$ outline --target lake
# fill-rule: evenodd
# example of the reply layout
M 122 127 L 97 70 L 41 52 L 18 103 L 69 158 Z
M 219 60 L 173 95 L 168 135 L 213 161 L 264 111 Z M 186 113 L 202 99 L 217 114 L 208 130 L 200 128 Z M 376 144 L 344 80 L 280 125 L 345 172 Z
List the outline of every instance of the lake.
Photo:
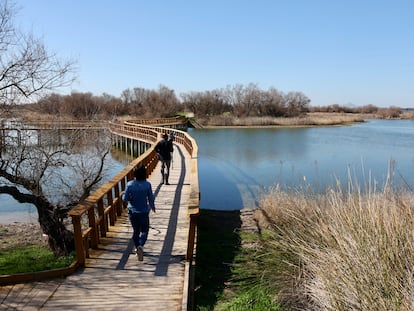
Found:
M 38 223 L 38 217 L 36 208 L 34 205 L 26 203 L 19 203 L 13 199 L 10 195 L 4 194 L 0 194 L 0 224 L 6 224 L 16 222 L 27 222 Z M 125 166 L 129 164 L 132 160 L 131 156 L 124 154 L 118 150 L 113 150 L 109 156 L 106 166 L 107 170 L 104 182 L 109 180 L 121 171 Z
M 346 184 L 349 176 L 363 188 L 365 183 L 376 184 L 380 188 L 384 183 L 387 176 L 389 164 L 393 166 L 393 182 L 396 187 L 414 188 L 414 120 L 376 120 L 372 119 L 352 126 L 303 128 L 261 128 L 189 129 L 189 133 L 195 138 L 199 147 L 198 159 L 199 163 L 199 177 L 201 196 L 200 207 L 205 209 L 226 210 L 237 210 L 247 207 L 257 207 L 261 196 L 267 192 L 269 188 L 277 184 L 284 188 L 310 187 L 316 192 L 323 191 L 328 185 L 334 185 L 337 181 Z M 35 208 L 28 204 L 22 207 L 7 195 L 0 195 L 0 223 L 8 223 L 17 219 L 21 221 L 38 221 Z M 114 152 L 108 164 L 111 168 L 108 178 L 115 175 L 128 163 L 129 159 L 124 159 Z
M 228 210 L 237 210 L 246 207 L 257 207 L 260 197 L 271 187 L 277 184 L 284 188 L 310 187 L 316 192 L 320 192 L 339 181 L 344 185 L 351 178 L 363 188 L 366 183 L 382 187 L 386 179 L 389 165 L 393 167 L 393 182 L 395 186 L 414 189 L 414 120 L 379 120 L 373 119 L 351 126 L 302 128 L 189 129 L 189 133 L 196 139 L 199 147 L 199 179 L 201 195 L 200 207 L 205 209 Z

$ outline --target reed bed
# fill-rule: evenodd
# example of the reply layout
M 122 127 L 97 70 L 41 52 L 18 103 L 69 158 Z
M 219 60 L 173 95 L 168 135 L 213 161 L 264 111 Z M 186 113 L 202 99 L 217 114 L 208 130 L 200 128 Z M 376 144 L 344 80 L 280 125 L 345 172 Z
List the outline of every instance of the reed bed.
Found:
M 284 270 L 276 276 L 271 276 L 278 285 L 278 298 L 292 310 L 414 310 L 414 241 L 413 236 L 414 214 L 414 201 L 412 193 L 393 190 L 388 186 L 379 192 L 374 189 L 362 193 L 359 187 L 351 184 L 345 187 L 338 185 L 322 195 L 314 194 L 306 190 L 290 191 L 282 191 L 277 185 L 262 199 L 258 222 L 273 234 L 272 242 L 267 244 L 267 252 L 283 258 L 283 267 L 277 267 L 277 271 Z
M 247 117 L 239 118 L 227 115 L 217 116 L 207 119 L 199 119 L 198 121 L 205 126 L 232 126 L 237 127 L 246 126 L 250 127 L 257 126 L 281 126 L 285 127 L 294 126 L 322 126 L 345 125 L 364 121 L 364 116 L 357 114 L 327 113 L 310 113 L 299 117 L 270 117 L 266 116 L 262 117 Z

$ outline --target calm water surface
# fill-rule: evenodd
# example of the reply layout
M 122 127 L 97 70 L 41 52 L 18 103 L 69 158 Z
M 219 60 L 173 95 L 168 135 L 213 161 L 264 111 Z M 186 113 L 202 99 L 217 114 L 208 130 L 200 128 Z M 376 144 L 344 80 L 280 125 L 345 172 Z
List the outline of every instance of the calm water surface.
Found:
M 201 196 L 200 208 L 223 210 L 231 210 L 257 206 L 261 195 L 272 186 L 279 184 L 284 188 L 310 186 L 316 191 L 323 191 L 328 185 L 334 185 L 337 180 L 346 185 L 349 176 L 363 188 L 365 183 L 376 184 L 378 188 L 384 184 L 389 165 L 393 165 L 393 184 L 414 189 L 414 120 L 391 121 L 381 120 L 368 120 L 368 122 L 346 127 L 300 128 L 234 129 L 191 129 L 190 133 L 197 141 L 199 148 L 199 176 Z
M 4 194 L 0 194 L 0 224 L 6 224 L 16 222 L 29 222 L 38 223 L 38 217 L 36 208 L 34 205 L 26 203 L 19 203 L 13 199 L 10 195 Z M 111 179 L 113 177 L 118 173 L 127 165 L 132 161 L 131 157 L 123 154 L 116 150 L 113 151 L 107 161 L 107 173 L 104 179 L 104 182 Z
M 343 127 L 307 128 L 227 129 L 190 129 L 189 133 L 196 139 L 199 147 L 199 176 L 201 196 L 200 208 L 223 210 L 237 210 L 246 207 L 257 207 L 261 195 L 274 185 L 279 184 L 284 188 L 293 187 L 310 186 L 316 191 L 322 191 L 329 185 L 333 185 L 338 180 L 345 184 L 349 175 L 363 187 L 365 182 L 377 183 L 381 187 L 387 175 L 389 163 L 393 163 L 393 184 L 414 189 L 414 121 L 410 120 L 399 121 L 369 120 L 365 123 Z M 37 215 L 34 207 L 29 204 L 22 206 L 6 195 L 0 195 L 0 223 L 8 223 L 17 219 L 37 221 Z M 112 154 L 108 179 L 117 174 L 131 160 L 121 158 L 119 154 Z

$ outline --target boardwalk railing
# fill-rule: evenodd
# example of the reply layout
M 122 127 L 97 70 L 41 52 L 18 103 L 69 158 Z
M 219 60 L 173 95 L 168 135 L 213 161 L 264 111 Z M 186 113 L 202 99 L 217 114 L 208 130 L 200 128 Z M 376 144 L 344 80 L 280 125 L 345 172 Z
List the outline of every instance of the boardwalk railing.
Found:
M 153 146 L 133 161 L 113 178 L 97 190 L 84 201 L 79 204 L 68 213 L 72 220 L 74 231 L 77 262 L 80 266 L 85 266 L 86 260 L 89 256 L 89 248 L 97 248 L 99 243 L 100 237 L 105 237 L 109 230 L 109 226 L 114 226 L 118 216 L 122 214 L 123 205 L 121 197 L 128 181 L 133 179 L 133 169 L 139 165 L 142 165 L 146 167 L 148 175 L 152 173 L 158 163 L 158 158 Z M 143 140 L 153 144 L 160 139 L 163 133 L 170 134 L 174 131 L 175 142 L 184 146 L 191 156 L 191 175 L 190 179 L 191 189 L 188 210 L 189 220 L 189 230 L 186 257 L 186 262 L 192 262 L 193 258 L 195 243 L 197 220 L 199 212 L 199 198 L 198 167 L 197 158 L 198 148 L 194 139 L 185 132 L 167 128 L 144 125 L 135 123 L 137 121 L 131 121 L 122 123 L 109 123 L 109 130 L 114 135 L 118 135 L 138 140 Z
M 129 121 L 123 123 L 127 123 L 132 124 L 149 125 L 156 126 L 156 125 L 160 126 L 162 125 L 166 126 L 175 125 L 179 125 L 186 124 L 188 120 L 186 117 L 177 117 L 173 118 L 168 118 L 148 119 L 143 119 L 127 120 Z
M 33 129 L 38 130 L 69 129 L 100 129 L 108 127 L 108 121 L 102 120 L 62 120 L 57 119 L 53 120 L 36 120 L 30 121 L 10 120 L 5 124 L 3 124 L 2 128 L 19 129 Z
M 96 129 L 107 128 L 109 123 L 112 123 L 105 120 L 66 120 L 57 118 L 52 120 L 26 120 L 22 121 L 17 119 L 7 120 L 7 122 L 2 122 L 1 127 L 3 129 L 29 129 L 42 130 L 65 129 Z M 129 120 L 123 124 L 161 126 L 167 126 L 173 128 L 177 128 L 186 127 L 188 120 L 186 117 L 177 117 L 173 118 L 142 119 Z

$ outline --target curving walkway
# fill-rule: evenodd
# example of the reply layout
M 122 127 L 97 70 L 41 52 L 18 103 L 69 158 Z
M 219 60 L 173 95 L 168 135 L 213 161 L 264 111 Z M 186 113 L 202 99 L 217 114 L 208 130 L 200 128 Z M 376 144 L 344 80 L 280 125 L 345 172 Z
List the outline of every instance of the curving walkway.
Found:
M 13 285 L 0 287 L 0 310 L 128 310 L 187 310 L 186 288 L 188 279 L 185 273 L 187 242 L 189 222 L 187 207 L 190 193 L 190 156 L 182 146 L 174 145 L 174 154 L 170 178 L 170 185 L 161 185 L 160 163 L 149 179 L 152 184 L 155 195 L 156 213 L 151 215 L 151 228 L 144 252 L 144 262 L 138 262 L 133 250 L 133 244 L 131 239 L 132 231 L 125 213 L 116 221 L 116 226 L 112 227 L 106 238 L 102 238 L 98 250 L 94 250 L 87 262 L 86 267 L 63 279 L 56 279 L 47 281 Z

